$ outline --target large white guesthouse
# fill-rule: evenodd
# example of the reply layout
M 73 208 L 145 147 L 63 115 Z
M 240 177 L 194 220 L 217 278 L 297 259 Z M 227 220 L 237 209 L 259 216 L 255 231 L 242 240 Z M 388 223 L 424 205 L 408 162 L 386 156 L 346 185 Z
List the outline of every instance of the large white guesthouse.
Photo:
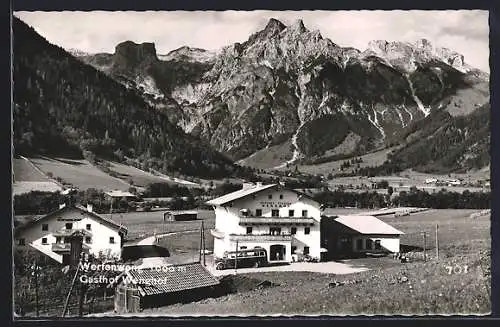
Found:
M 206 202 L 214 208 L 216 217 L 215 228 L 211 232 L 214 238 L 214 257 L 223 258 L 226 252 L 249 249 L 258 247 L 266 250 L 269 263 L 292 262 L 293 254 L 307 255 L 322 260 L 332 259 L 337 257 L 356 256 L 368 253 L 392 253 L 400 251 L 400 237 L 403 233 L 374 216 L 360 215 L 339 216 L 335 215 L 323 215 L 320 204 L 301 192 L 286 188 L 278 183 L 268 185 L 245 183 L 242 189 Z
M 212 205 L 215 211 L 216 219 L 215 228 L 211 232 L 214 237 L 214 256 L 223 257 L 225 251 L 231 251 L 261 247 L 266 250 L 269 262 L 291 262 L 293 253 L 297 252 L 320 258 L 320 221 L 321 217 L 320 204 L 307 196 L 291 189 L 287 189 L 279 184 L 272 184 L 268 185 L 245 183 L 242 189 L 225 195 L 207 202 L 207 204 Z

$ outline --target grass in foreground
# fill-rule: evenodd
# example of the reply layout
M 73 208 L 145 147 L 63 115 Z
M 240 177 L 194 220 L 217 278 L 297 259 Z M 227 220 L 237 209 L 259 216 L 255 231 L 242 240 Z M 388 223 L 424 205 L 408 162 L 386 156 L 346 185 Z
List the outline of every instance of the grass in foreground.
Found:
M 250 277 L 278 283 L 276 287 L 228 295 L 220 298 L 210 299 L 188 304 L 179 304 L 162 308 L 145 310 L 141 315 L 274 315 L 297 315 L 322 314 L 335 315 L 380 314 L 384 315 L 439 314 L 489 314 L 491 305 L 490 300 L 489 254 L 486 250 L 480 254 L 453 258 L 438 262 L 416 263 L 405 264 L 398 267 L 340 276 L 301 272 L 273 272 L 246 274 Z M 464 266 L 468 267 L 466 273 L 448 273 L 448 266 Z M 328 287 L 332 281 L 358 281 L 354 284 L 334 287 Z

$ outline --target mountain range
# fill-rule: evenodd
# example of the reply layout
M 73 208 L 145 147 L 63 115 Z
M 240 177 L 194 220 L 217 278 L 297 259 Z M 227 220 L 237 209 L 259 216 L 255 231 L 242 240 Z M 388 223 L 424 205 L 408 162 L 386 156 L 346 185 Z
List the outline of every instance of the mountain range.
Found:
M 362 154 L 389 146 L 397 146 L 391 157 L 403 168 L 414 168 L 427 171 L 453 171 L 480 168 L 489 164 L 489 75 L 468 65 L 462 55 L 451 50 L 434 46 L 424 38 L 414 43 L 377 40 L 370 42 L 366 50 L 339 46 L 316 30 L 308 30 L 301 19 L 288 26 L 275 19 L 270 19 L 265 28 L 251 35 L 245 42 L 232 44 L 214 52 L 196 48 L 182 47 L 164 55 L 157 53 L 154 43 L 137 44 L 128 40 L 117 45 L 114 53 L 87 54 L 77 50 L 69 51 L 83 63 L 93 67 L 114 81 L 140 97 L 154 117 L 166 117 L 165 127 L 172 123 L 181 137 L 205 142 L 224 156 L 243 165 L 251 165 L 251 158 L 257 153 L 281 149 L 281 156 L 276 161 L 276 169 L 296 163 L 311 163 Z

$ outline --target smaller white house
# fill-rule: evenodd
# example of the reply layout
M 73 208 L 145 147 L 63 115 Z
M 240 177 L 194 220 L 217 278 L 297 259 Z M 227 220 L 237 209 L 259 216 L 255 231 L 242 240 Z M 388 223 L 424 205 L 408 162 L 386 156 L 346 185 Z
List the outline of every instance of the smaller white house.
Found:
M 404 233 L 379 219 L 373 216 L 351 215 L 341 215 L 337 216 L 323 216 L 322 221 L 322 246 L 328 249 L 328 253 L 331 258 L 336 257 L 350 256 L 358 254 L 373 253 L 396 253 L 400 252 L 400 237 Z
M 15 232 L 15 244 L 16 249 L 35 249 L 61 263 L 68 262 L 71 248 L 70 240 L 73 235 L 83 235 L 83 242 L 82 247 L 84 252 L 98 256 L 103 255 L 107 257 L 119 257 L 120 255 L 124 237 L 127 233 L 127 228 L 110 219 L 101 216 L 93 212 L 92 205 L 88 205 L 87 208 L 80 206 L 69 206 L 61 205 L 59 209 L 46 215 L 35 217 L 25 224 L 17 228 Z

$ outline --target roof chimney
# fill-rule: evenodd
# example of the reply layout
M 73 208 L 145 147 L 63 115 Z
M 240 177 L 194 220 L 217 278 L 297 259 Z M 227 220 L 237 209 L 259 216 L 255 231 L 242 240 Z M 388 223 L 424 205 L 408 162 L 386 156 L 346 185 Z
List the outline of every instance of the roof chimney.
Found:
M 63 204 L 59 204 L 59 209 L 61 209 L 65 207 L 66 205 L 66 203 L 61 203 Z
M 256 182 L 256 186 L 259 187 L 263 186 L 262 182 Z
M 93 212 L 93 205 L 89 203 L 87 205 L 87 211 L 89 212 Z

